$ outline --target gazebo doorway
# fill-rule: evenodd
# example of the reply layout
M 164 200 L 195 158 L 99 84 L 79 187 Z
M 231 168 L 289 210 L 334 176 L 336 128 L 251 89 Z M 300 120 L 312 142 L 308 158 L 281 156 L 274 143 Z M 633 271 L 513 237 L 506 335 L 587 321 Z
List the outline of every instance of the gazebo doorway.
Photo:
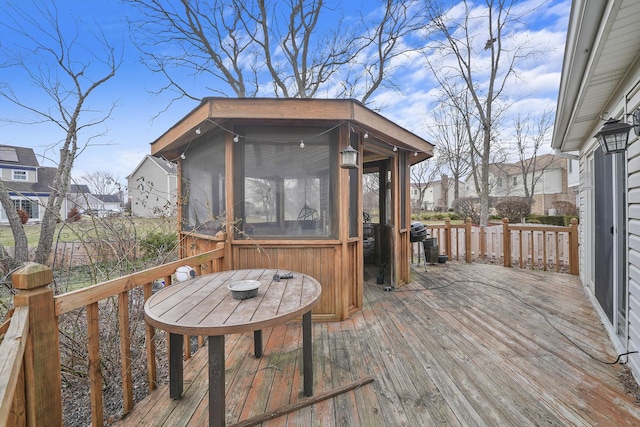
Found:
M 379 153 L 369 152 L 365 149 L 362 182 L 363 214 L 363 234 L 364 278 L 366 282 L 374 282 L 380 285 L 395 286 L 396 280 L 393 245 L 393 236 L 395 209 L 393 185 L 394 181 L 392 170 L 394 157 L 385 157 Z

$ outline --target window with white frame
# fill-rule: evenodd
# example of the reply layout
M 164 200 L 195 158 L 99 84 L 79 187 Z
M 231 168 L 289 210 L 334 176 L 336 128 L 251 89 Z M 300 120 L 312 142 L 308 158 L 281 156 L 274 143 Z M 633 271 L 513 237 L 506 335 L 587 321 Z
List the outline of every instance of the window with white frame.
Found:
M 23 170 L 12 170 L 12 180 L 17 181 L 26 181 L 28 176 L 27 173 L 27 171 Z
M 39 219 L 39 204 L 35 201 L 23 199 L 17 200 L 12 200 L 14 207 L 16 211 L 20 210 L 24 210 L 28 214 L 28 218 L 33 219 Z M 0 219 L 4 220 L 8 219 L 4 209 L 0 209 Z

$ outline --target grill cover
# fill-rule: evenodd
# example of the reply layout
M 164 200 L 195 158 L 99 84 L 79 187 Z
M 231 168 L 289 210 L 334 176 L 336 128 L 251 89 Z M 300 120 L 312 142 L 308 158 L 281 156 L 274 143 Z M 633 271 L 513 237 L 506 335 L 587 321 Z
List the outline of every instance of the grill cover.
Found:
M 410 242 L 421 242 L 426 238 L 427 234 L 427 228 L 420 222 L 416 221 L 411 223 L 410 236 Z

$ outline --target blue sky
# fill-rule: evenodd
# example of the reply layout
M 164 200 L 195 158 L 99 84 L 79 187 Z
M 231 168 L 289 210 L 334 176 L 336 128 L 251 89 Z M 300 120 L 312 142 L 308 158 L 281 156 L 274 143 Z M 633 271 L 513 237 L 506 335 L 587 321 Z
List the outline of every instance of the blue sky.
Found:
M 150 150 L 149 144 L 197 105 L 195 101 L 180 101 L 168 107 L 170 95 L 152 95 L 165 82 L 139 62 L 139 54 L 130 41 L 127 18 L 132 12 L 128 6 L 114 0 L 56 0 L 55 4 L 65 31 L 72 31 L 77 27 L 79 35 L 78 45 L 84 49 L 82 55 L 89 55 L 94 46 L 89 44 L 92 37 L 86 37 L 86 32 L 100 27 L 122 58 L 122 63 L 115 77 L 99 89 L 91 98 L 91 108 L 100 111 L 107 110 L 114 101 L 116 105 L 109 121 L 89 134 L 80 136 L 81 145 L 90 134 L 103 133 L 77 159 L 73 174 L 75 178 L 92 171 L 109 171 L 124 184 L 127 176 Z M 516 110 L 527 112 L 555 106 L 564 49 L 570 1 L 547 1 L 537 14 L 532 15 L 528 23 L 531 38 L 546 52 L 525 65 L 526 69 L 521 70 L 522 80 L 511 89 L 521 99 L 516 104 Z M 429 139 L 428 123 L 436 92 L 433 77 L 418 57 L 407 56 L 398 62 L 397 81 L 400 91 L 382 90 L 375 95 L 373 101 L 383 115 L 419 135 Z M 65 134 L 52 125 L 20 124 L 14 121 L 30 121 L 35 117 L 0 99 L 0 126 L 1 144 L 32 147 L 37 154 L 43 156 L 42 165 L 53 166 L 54 162 L 46 159 L 56 157 L 55 144 L 63 139 Z M 0 67 L 0 84 L 8 84 L 17 93 L 30 102 L 49 102 L 28 80 L 11 68 Z M 0 24 L 0 49 L 15 50 L 18 42 L 27 47 L 5 26 Z M 378 4 L 362 0 L 361 2 L 346 2 L 351 7 Z M 30 8 L 28 0 L 19 3 L 22 8 Z M 7 16 L 2 12 L 0 22 L 7 23 Z M 214 95 L 203 90 L 201 97 Z M 347 15 L 351 12 L 344 7 L 341 12 Z M 526 0 L 537 4 L 542 0 Z

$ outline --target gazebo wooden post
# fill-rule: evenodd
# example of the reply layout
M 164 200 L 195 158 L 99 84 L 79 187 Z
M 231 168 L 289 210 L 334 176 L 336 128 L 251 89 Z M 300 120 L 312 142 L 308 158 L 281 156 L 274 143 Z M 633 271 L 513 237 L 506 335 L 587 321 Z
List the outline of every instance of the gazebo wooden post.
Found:
M 451 241 L 452 243 L 451 234 L 452 231 L 451 226 L 451 222 L 450 218 L 446 218 L 445 221 L 445 231 L 444 242 L 445 248 L 444 252 L 448 257 L 448 259 L 452 260 L 452 246 Z
M 27 425 L 62 426 L 61 378 L 58 323 L 55 313 L 53 290 L 45 287 L 53 281 L 53 274 L 51 269 L 43 265 L 32 263 L 27 263 L 22 268 L 13 273 L 12 278 L 13 288 L 20 290 L 14 297 L 14 303 L 15 307 L 24 306 L 29 306 L 29 332 L 26 345 L 24 362 L 25 370 L 25 386 L 27 421 Z

